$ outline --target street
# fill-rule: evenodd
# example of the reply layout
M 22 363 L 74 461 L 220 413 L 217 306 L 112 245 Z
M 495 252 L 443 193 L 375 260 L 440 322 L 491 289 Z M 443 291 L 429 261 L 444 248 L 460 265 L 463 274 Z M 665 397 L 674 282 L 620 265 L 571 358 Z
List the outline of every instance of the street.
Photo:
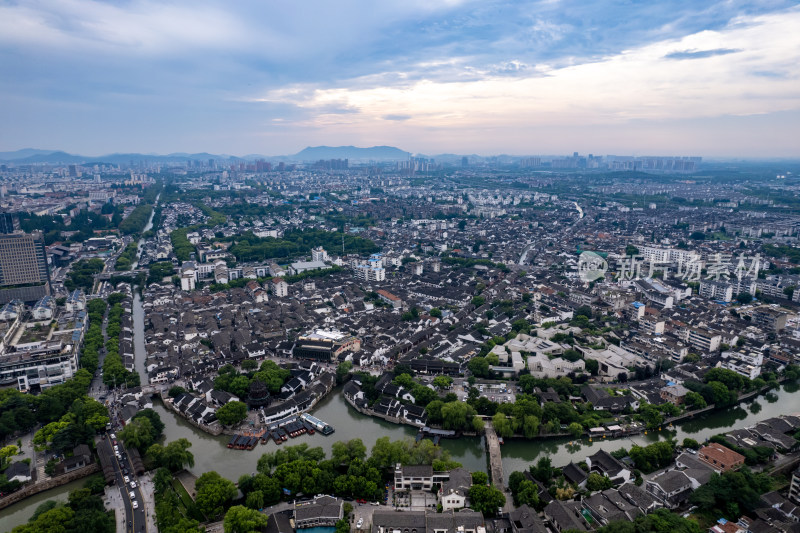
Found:
M 133 469 L 128 455 L 125 451 L 121 441 L 117 441 L 117 445 L 120 452 L 120 456 L 115 455 L 113 433 L 109 432 L 106 439 L 97 442 L 98 452 L 107 453 L 112 458 L 115 480 L 113 486 L 106 487 L 106 493 L 107 503 L 119 511 L 125 511 L 117 513 L 117 531 L 138 532 L 147 532 L 151 526 L 147 523 L 147 512 L 153 512 L 152 508 L 148 509 L 142 496 L 142 489 Z M 125 481 L 126 476 L 129 481 Z

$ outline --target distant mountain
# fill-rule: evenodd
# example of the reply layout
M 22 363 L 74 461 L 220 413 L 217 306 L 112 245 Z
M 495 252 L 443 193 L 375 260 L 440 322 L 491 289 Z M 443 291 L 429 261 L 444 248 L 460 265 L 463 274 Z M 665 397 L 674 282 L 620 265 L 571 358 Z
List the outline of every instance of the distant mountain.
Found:
M 325 146 L 320 146 L 316 147 L 308 147 L 289 158 L 301 161 L 315 161 L 327 159 L 348 159 L 354 161 L 384 161 L 403 160 L 408 158 L 411 154 L 395 147 L 387 146 L 377 146 L 365 148 L 350 146 L 331 147 Z
M 84 156 L 74 155 L 61 151 L 42 151 L 21 158 L 9 159 L 0 157 L 0 159 L 10 160 L 17 164 L 39 163 L 60 164 L 76 164 L 85 163 L 88 159 Z
M 50 154 L 56 152 L 53 150 L 45 150 L 28 148 L 7 152 L 0 152 L 0 160 L 10 161 L 15 160 L 22 159 L 33 156 Z
M 394 147 L 386 146 L 377 146 L 366 148 L 350 146 L 332 147 L 321 146 L 317 147 L 308 147 L 295 155 L 275 156 L 266 156 L 251 154 L 240 157 L 225 154 L 197 153 L 173 153 L 165 155 L 133 153 L 115 153 L 98 156 L 89 156 L 67 153 L 62 151 L 44 150 L 28 148 L 20 150 L 0 153 L 0 160 L 17 164 L 122 164 L 145 162 L 150 163 L 158 163 L 183 162 L 196 160 L 205 161 L 213 159 L 219 162 L 264 159 L 275 161 L 299 161 L 304 162 L 325 159 L 348 159 L 352 161 L 393 161 L 407 159 L 411 154 Z

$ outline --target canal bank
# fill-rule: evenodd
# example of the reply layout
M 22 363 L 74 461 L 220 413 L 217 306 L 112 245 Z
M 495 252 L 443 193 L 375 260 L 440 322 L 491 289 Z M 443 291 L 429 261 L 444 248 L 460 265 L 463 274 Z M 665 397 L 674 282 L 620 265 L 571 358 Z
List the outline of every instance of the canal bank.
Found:
M 601 449 L 610 452 L 622 447 L 629 448 L 634 445 L 644 446 L 668 438 L 675 438 L 680 442 L 685 438 L 691 438 L 701 442 L 717 434 L 754 425 L 761 420 L 779 415 L 800 412 L 800 397 L 797 383 L 789 383 L 781 386 L 779 390 L 769 392 L 747 401 L 728 408 L 712 411 L 679 423 L 672 428 L 662 427 L 661 431 L 656 430 L 634 436 L 617 439 L 576 439 L 570 438 L 528 441 L 517 440 L 507 441 L 502 448 L 504 469 L 506 476 L 515 471 L 525 470 L 541 456 L 550 456 L 553 466 L 562 467 L 571 461 L 578 462 Z
M 13 528 L 27 523 L 34 513 L 39 505 L 49 500 L 53 500 L 59 502 L 66 502 L 71 491 L 82 488 L 86 481 L 85 479 L 79 479 L 53 489 L 36 494 L 27 498 L 0 511 L 0 531 L 5 532 L 10 532 Z

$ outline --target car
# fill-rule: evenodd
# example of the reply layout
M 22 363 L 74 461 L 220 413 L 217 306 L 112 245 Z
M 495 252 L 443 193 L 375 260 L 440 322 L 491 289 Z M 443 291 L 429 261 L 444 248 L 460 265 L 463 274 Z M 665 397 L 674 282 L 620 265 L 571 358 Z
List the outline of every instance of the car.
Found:
M 112 439 L 116 439 L 116 437 L 115 433 L 110 433 L 110 435 L 109 435 Z
M 363 517 L 361 518 L 359 518 L 356 525 L 356 528 L 360 529 L 363 525 Z
M 130 487 L 132 488 L 136 488 L 137 486 L 135 481 L 131 481 L 130 483 Z
M 135 500 L 133 500 L 132 503 L 132 508 L 134 509 L 138 509 L 138 502 Z
M 130 482 L 129 476 L 125 475 L 124 477 L 124 481 L 126 484 Z
M 129 493 L 129 497 L 132 499 L 135 499 L 135 493 L 134 491 L 130 491 Z
M 115 452 L 119 452 L 119 449 L 117 445 L 114 445 L 113 447 Z

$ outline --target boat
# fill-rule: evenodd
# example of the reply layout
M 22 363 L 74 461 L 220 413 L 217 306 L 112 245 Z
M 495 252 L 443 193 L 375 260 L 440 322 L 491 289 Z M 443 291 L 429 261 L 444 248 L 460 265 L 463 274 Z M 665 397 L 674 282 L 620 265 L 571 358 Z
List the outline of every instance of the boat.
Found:
M 237 436 L 235 435 L 233 436 L 232 436 L 228 444 L 227 445 L 228 448 L 233 448 L 234 444 L 237 439 Z
M 501 437 L 498 438 L 499 444 L 503 445 L 504 443 L 504 439 Z

